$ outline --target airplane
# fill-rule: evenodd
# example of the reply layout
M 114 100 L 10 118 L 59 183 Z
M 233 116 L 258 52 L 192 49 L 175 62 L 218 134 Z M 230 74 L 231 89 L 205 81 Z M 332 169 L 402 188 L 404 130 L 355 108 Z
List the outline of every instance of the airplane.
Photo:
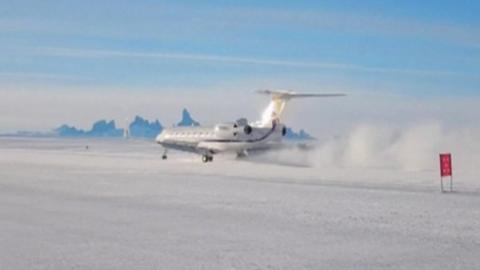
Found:
M 281 116 L 285 108 L 287 102 L 295 98 L 326 97 L 340 97 L 346 95 L 341 93 L 297 93 L 292 91 L 270 90 L 258 90 L 257 93 L 270 96 L 271 100 L 268 106 L 263 113 L 261 120 L 253 122 L 248 122 L 244 117 L 234 122 L 220 123 L 212 127 L 206 127 L 198 126 L 165 128 L 156 138 L 156 143 L 160 144 L 164 149 L 162 159 L 167 159 L 167 153 L 169 149 L 184 151 L 201 154 L 203 163 L 212 162 L 215 154 L 228 152 L 235 153 L 240 157 L 248 156 L 250 152 L 266 150 L 276 148 L 282 143 L 282 138 L 286 135 L 287 129 L 285 125 L 281 123 Z

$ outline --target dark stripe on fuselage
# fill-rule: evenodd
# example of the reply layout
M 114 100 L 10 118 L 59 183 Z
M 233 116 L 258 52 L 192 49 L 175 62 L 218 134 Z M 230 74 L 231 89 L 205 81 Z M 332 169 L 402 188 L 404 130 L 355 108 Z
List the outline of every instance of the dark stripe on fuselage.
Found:
M 218 142 L 225 143 L 242 142 L 246 142 L 250 143 L 259 142 L 267 138 L 272 134 L 275 132 L 275 127 L 276 129 L 277 124 L 274 122 L 271 129 L 264 135 L 262 137 L 254 139 L 241 140 L 223 139 L 216 139 L 204 140 L 204 142 Z

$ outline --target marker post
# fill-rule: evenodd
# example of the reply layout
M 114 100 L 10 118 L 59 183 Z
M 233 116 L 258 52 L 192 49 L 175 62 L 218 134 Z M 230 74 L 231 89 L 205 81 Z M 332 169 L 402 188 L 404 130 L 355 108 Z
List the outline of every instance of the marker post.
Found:
M 443 178 L 446 177 L 450 177 L 450 192 L 454 191 L 453 190 L 453 177 L 452 158 L 450 153 L 442 153 L 444 154 L 440 154 L 440 173 L 441 193 L 445 192 L 443 184 Z

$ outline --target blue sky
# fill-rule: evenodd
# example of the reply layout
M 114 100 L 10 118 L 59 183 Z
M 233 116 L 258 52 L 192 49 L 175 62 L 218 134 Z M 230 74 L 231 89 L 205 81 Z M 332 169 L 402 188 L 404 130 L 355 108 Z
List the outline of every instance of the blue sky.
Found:
M 192 94 L 213 95 L 219 90 L 246 93 L 259 88 L 283 88 L 307 91 L 336 91 L 400 96 L 413 99 L 458 98 L 475 99 L 480 96 L 480 2 L 473 1 L 188 1 L 1 1 L 0 10 L 0 88 L 10 96 L 9 103 L 21 103 L 35 92 L 48 101 L 32 102 L 33 112 L 42 111 L 43 106 L 62 106 L 62 94 L 85 97 L 85 93 L 112 95 L 117 91 L 135 96 L 142 95 L 163 95 L 181 91 Z M 27 120 L 20 116 L 0 121 L 8 129 L 15 128 L 15 121 L 24 121 L 17 126 L 28 128 Z M 106 117 L 119 117 L 110 113 L 99 110 L 99 114 Z M 3 109 L 8 114 L 16 113 Z

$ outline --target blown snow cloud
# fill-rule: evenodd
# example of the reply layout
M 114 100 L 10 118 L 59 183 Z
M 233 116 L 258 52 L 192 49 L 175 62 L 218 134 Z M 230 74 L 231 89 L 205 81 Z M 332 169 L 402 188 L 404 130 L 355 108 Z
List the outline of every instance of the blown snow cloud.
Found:
M 375 124 L 360 124 L 356 126 L 345 136 L 320 141 L 316 149 L 309 157 L 310 165 L 324 170 L 327 176 L 335 176 L 350 180 L 355 174 L 357 178 L 376 181 L 389 178 L 397 178 L 402 181 L 418 181 L 427 179 L 430 181 L 438 178 L 438 154 L 444 152 L 452 152 L 454 159 L 455 174 L 465 183 L 476 181 L 476 167 L 480 162 L 480 143 L 477 139 L 480 135 L 480 129 L 469 127 L 458 129 L 449 129 L 436 122 L 424 122 L 400 128 Z

